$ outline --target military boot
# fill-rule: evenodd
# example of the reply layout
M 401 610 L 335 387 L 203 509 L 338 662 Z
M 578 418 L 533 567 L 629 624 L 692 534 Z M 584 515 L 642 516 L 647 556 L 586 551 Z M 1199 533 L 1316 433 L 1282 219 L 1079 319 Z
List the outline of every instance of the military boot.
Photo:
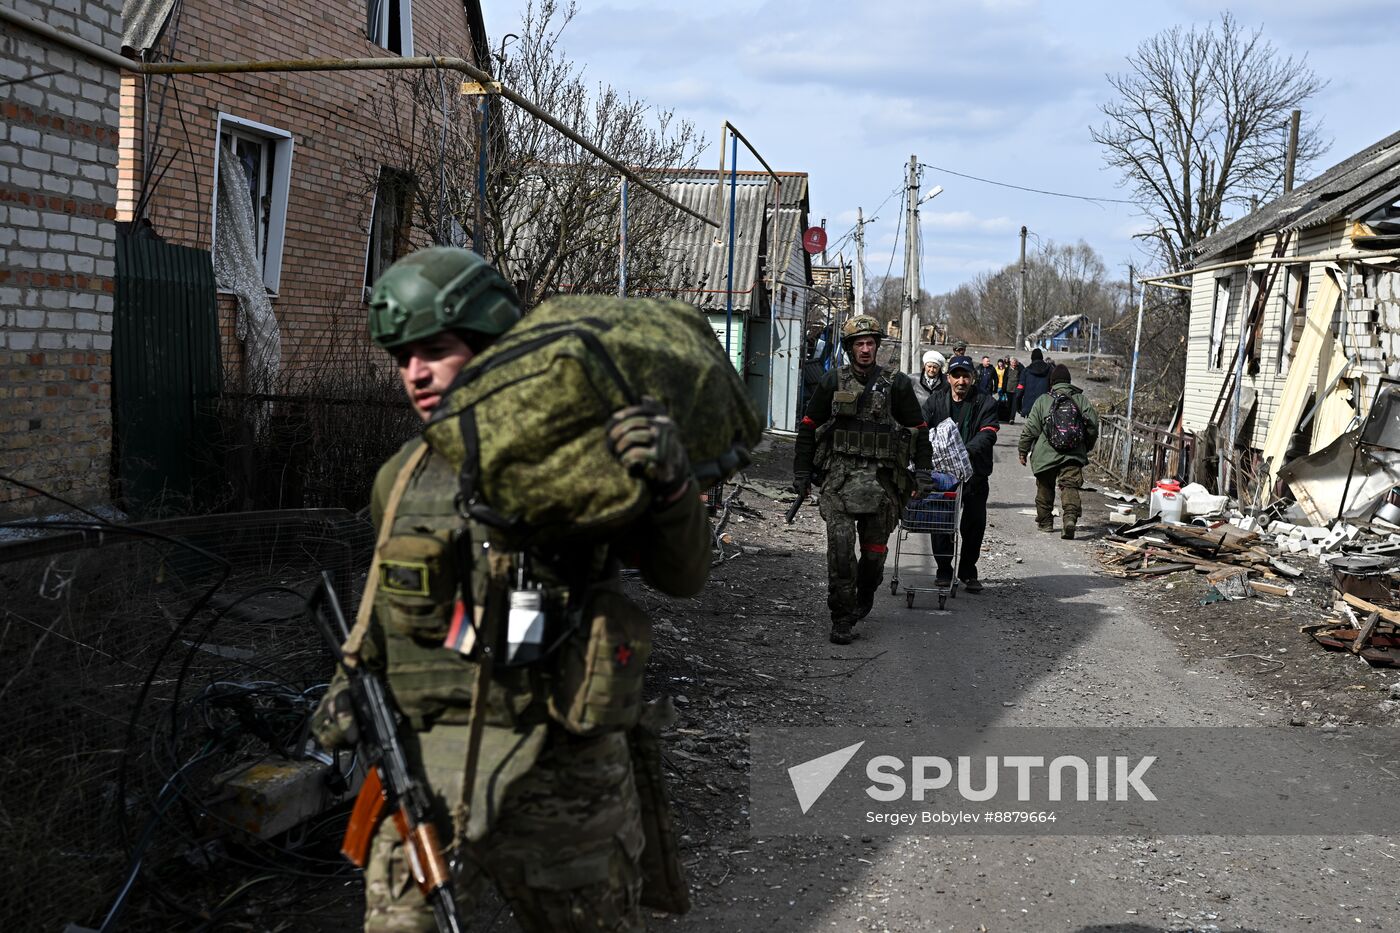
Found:
M 853 626 L 850 622 L 834 621 L 831 630 L 829 638 L 831 643 L 839 645 L 848 645 L 860 636 L 854 631 Z

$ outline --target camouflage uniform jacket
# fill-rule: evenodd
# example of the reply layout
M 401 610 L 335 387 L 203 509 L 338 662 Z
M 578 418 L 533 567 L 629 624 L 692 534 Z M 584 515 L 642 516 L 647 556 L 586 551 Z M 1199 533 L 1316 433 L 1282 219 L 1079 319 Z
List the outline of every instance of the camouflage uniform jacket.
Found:
M 395 701 L 416 730 L 431 729 L 435 723 L 462 725 L 470 721 L 476 675 L 476 662 L 442 645 L 460 591 L 471 592 L 467 581 L 456 580 L 458 536 L 464 524 L 454 505 L 458 486 L 456 473 L 443 457 L 430 450 L 416 468 L 393 519 L 395 525 L 380 557 L 404 549 L 432 555 L 426 562 L 442 579 L 426 579 L 412 596 L 380 586 L 362 661 L 385 676 Z M 622 563 L 637 565 L 645 582 L 670 595 L 694 595 L 708 576 L 711 543 L 707 515 L 693 486 L 678 501 L 652 510 L 632 527 L 625 539 L 572 546 L 568 554 L 576 569 L 583 565 L 591 582 L 616 585 L 617 570 Z M 492 813 L 514 779 L 527 771 L 543 751 L 548 737 L 562 728 L 549 722 L 549 659 L 533 665 L 495 669 L 483 710 L 486 728 L 475 798 L 489 786 L 492 800 L 475 799 L 471 808 L 473 838 L 487 831 L 477 814 Z M 395 478 L 406 460 L 425 441 L 415 437 L 380 469 L 373 488 L 370 517 L 378 531 Z
M 919 400 L 907 375 L 874 367 L 862 374 L 849 364 L 826 374 L 814 394 L 798 430 L 794 468 L 796 475 L 808 474 L 822 484 L 822 499 L 831 499 L 849 514 L 877 512 L 883 498 L 898 499 L 909 487 L 909 468 L 929 470 L 931 450 Z

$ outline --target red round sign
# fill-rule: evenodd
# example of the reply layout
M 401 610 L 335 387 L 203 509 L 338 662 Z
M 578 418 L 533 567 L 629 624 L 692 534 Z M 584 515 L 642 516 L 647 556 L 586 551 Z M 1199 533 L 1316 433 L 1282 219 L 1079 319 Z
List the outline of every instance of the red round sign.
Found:
M 803 244 L 806 251 L 813 254 L 820 253 L 827 247 L 827 235 L 825 229 L 818 226 L 807 228 L 803 236 Z

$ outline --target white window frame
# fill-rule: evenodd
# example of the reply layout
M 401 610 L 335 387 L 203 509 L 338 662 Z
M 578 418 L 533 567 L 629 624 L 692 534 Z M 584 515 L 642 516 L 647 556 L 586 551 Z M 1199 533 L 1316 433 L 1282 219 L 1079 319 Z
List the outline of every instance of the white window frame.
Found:
M 396 0 L 399 7 L 399 24 L 401 48 L 397 54 L 407 58 L 413 56 L 412 14 L 412 0 Z M 378 21 L 374 35 L 370 35 L 370 41 L 388 51 L 389 23 L 393 0 L 378 0 Z
M 225 133 L 238 137 L 257 140 L 273 147 L 274 157 L 273 174 L 269 196 L 269 214 L 266 232 L 266 243 L 263 252 L 263 282 L 269 293 L 274 296 L 279 292 L 294 143 L 291 133 L 282 129 L 220 111 L 216 123 L 214 179 L 211 213 L 211 252 L 216 248 L 217 238 L 219 171 Z
M 371 196 L 369 220 L 366 241 L 363 279 L 368 282 L 364 287 L 364 299 L 368 300 L 373 283 L 370 279 L 370 270 L 375 233 L 376 215 L 379 208 L 379 195 L 385 184 L 386 178 L 390 173 L 396 173 L 408 179 L 410 183 L 405 211 L 409 214 L 400 221 L 411 224 L 414 207 L 412 183 L 414 179 L 411 172 L 391 166 L 381 165 L 375 188 Z
M 1211 317 L 1211 330 L 1209 336 L 1208 371 L 1220 371 L 1224 369 L 1223 353 L 1227 335 L 1230 311 L 1233 305 L 1233 277 L 1229 274 L 1217 274 L 1214 278 Z M 1222 307 L 1222 292 L 1224 299 Z

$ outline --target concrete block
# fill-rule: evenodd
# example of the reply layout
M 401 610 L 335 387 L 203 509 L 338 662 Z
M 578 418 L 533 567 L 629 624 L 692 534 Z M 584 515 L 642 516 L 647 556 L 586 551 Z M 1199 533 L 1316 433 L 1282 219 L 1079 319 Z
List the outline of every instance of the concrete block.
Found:
M 32 190 L 44 190 L 43 181 L 45 177 L 38 171 L 16 167 L 10 170 L 10 182 L 13 187 Z
M 63 272 L 67 271 L 66 255 L 60 253 L 46 252 L 39 254 L 39 268 L 49 271 Z
M 14 312 L 15 322 L 15 326 L 22 328 L 30 328 L 37 329 L 43 327 L 44 313 L 41 311 L 30 309 L 21 309 Z
M 101 334 L 93 336 L 92 349 L 99 350 L 111 350 L 112 346 L 112 337 L 108 334 Z
M 62 330 L 72 330 L 74 323 L 74 316 L 72 312 L 66 311 L 50 311 L 46 316 L 46 326 L 51 329 Z M 50 295 L 56 296 L 66 306 L 67 294 L 61 291 L 49 292 L 46 298 Z
M 49 245 L 49 239 L 47 234 L 42 231 L 25 228 L 18 231 L 18 242 L 23 247 L 37 249 L 47 249 Z
M 52 160 L 53 171 L 59 174 L 73 176 L 78 174 L 80 165 L 78 161 L 69 157 L 63 156 L 54 156 Z
M 72 296 L 70 302 L 70 307 L 77 309 L 86 309 L 91 310 L 96 308 L 96 296 L 87 292 L 75 292 Z
M 79 274 L 95 274 L 96 260 L 91 256 L 84 255 L 73 253 L 73 247 L 69 247 L 69 252 L 74 254 L 69 256 L 69 264 L 72 271 Z
M 10 211 L 9 223 L 17 227 L 31 227 L 36 228 L 40 226 L 40 220 L 38 212 L 27 208 L 12 207 Z
M 69 230 L 71 219 L 67 214 L 52 212 L 46 212 L 41 217 L 41 225 L 48 230 L 65 232 Z
M 81 141 L 74 141 L 71 147 L 71 155 L 76 159 L 83 161 L 96 161 L 98 158 L 98 147 L 94 144 Z
M 72 251 L 75 247 L 76 240 L 71 234 L 63 233 L 51 233 L 48 238 L 50 248 L 59 251 Z
M 80 332 L 71 332 L 64 335 L 64 340 L 67 347 L 71 349 L 91 349 L 95 338 L 93 334 Z
M 95 264 L 95 274 L 100 277 L 109 278 L 115 274 L 115 264 L 114 259 L 98 259 Z M 109 243 L 108 246 L 107 254 L 114 255 L 114 244 Z
M 97 296 L 96 309 L 99 313 L 109 315 L 113 311 L 114 305 L 114 298 L 110 295 L 105 294 Z
M 89 312 L 78 312 L 74 314 L 74 328 L 86 331 L 98 331 L 100 328 L 100 319 L 97 314 Z
M 30 350 L 35 347 L 37 335 L 33 332 L 25 332 L 13 331 L 8 334 L 8 340 L 9 348 L 13 350 Z
M 0 164 L 14 165 L 19 163 L 20 157 L 20 150 L 18 146 L 14 145 L 0 145 Z
M 45 332 L 39 334 L 38 346 L 42 349 L 64 349 L 62 335 L 57 333 L 49 333 Z
M 22 148 L 37 149 L 41 146 L 42 138 L 40 133 L 32 128 L 20 126 L 12 126 L 10 136 L 13 143 Z M 19 87 L 24 85 L 15 85 Z
M 70 227 L 71 231 L 76 234 L 88 236 L 92 236 L 96 235 L 97 229 L 97 222 L 88 218 L 74 217 L 71 222 Z
M 44 177 L 42 181 L 42 188 L 52 194 L 63 195 L 67 195 L 71 193 L 72 181 L 68 178 L 51 174 Z

